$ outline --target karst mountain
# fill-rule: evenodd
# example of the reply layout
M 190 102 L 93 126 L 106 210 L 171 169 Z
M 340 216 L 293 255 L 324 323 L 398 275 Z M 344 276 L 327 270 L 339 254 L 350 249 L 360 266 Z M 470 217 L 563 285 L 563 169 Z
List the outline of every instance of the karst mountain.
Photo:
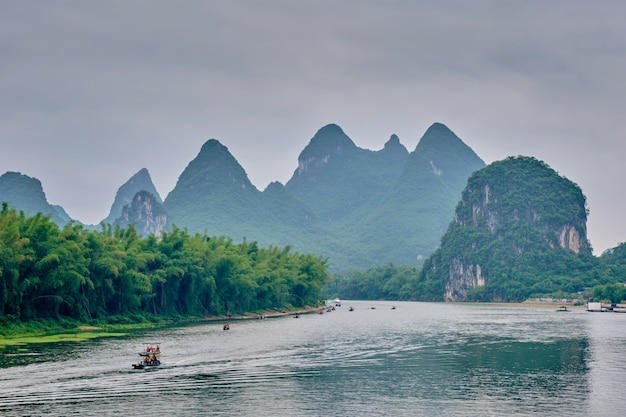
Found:
M 206 141 L 197 155 L 181 173 L 174 188 L 162 202 L 146 169 L 142 169 L 119 189 L 105 223 L 124 227 L 132 223 L 142 235 L 174 227 L 211 236 L 227 236 L 236 241 L 256 241 L 260 245 L 289 246 L 292 250 L 320 255 L 327 258 L 330 271 L 342 272 L 384 264 L 417 265 L 437 248 L 440 239 L 453 218 L 455 206 L 470 175 L 486 165 L 460 138 L 443 124 L 435 123 L 425 133 L 414 150 L 409 152 L 393 134 L 379 151 L 360 148 L 336 123 L 323 126 L 312 138 L 300 154 L 293 175 L 285 185 L 275 181 L 261 192 L 250 181 L 245 171 L 225 146 L 216 139 Z M 46 207 L 44 213 L 54 213 Z

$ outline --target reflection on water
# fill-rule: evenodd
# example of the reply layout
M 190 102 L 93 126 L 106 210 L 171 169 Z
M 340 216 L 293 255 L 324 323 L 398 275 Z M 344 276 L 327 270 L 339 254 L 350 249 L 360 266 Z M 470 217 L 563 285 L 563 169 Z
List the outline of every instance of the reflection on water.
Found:
M 557 313 L 554 309 L 419 303 L 396 303 L 395 311 L 385 302 L 344 302 L 344 306 L 329 314 L 234 322 L 226 333 L 218 323 L 136 333 L 123 338 L 6 349 L 0 357 L 0 415 L 88 415 L 161 416 L 182 415 L 249 416 L 386 416 L 445 415 L 464 416 L 541 415 L 556 416 L 619 415 L 624 388 L 614 382 L 625 375 L 626 367 L 618 349 L 626 337 L 626 315 L 579 312 Z M 144 341 L 160 341 L 165 368 L 149 372 L 131 370 Z M 349 303 L 355 307 L 354 313 L 347 310 Z

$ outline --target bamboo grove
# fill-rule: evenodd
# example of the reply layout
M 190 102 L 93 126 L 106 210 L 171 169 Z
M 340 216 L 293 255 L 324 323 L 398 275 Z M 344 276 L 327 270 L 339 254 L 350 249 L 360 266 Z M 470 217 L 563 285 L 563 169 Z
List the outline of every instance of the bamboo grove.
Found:
M 314 255 L 290 252 L 290 247 L 258 247 L 257 242 L 235 244 L 228 237 L 211 237 L 199 234 L 191 235 L 184 230 L 176 228 L 159 236 L 140 237 L 133 227 L 123 229 L 104 226 L 94 232 L 72 222 L 62 229 L 41 213 L 30 218 L 4 204 L 0 213 L 0 320 L 24 320 L 67 317 L 83 320 L 154 315 L 171 317 L 221 315 L 317 304 L 321 290 L 328 278 L 326 261 Z

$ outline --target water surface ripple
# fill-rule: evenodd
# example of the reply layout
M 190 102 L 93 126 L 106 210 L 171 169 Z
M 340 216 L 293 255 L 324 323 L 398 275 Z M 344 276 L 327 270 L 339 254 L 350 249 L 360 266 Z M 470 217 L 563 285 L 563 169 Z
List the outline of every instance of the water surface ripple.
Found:
M 560 314 L 552 308 L 489 305 L 373 302 L 347 302 L 329 314 L 232 322 L 230 331 L 222 331 L 221 322 L 133 333 L 129 336 L 85 342 L 38 345 L 0 350 L 0 415 L 163 416 L 396 416 L 436 415 L 441 416 L 614 416 L 623 415 L 621 400 L 626 392 L 621 382 L 626 370 L 622 349 L 626 341 L 626 314 L 590 313 L 580 310 Z M 131 366 L 144 342 L 159 341 L 164 352 L 162 360 L 167 366 L 154 371 L 133 371 Z

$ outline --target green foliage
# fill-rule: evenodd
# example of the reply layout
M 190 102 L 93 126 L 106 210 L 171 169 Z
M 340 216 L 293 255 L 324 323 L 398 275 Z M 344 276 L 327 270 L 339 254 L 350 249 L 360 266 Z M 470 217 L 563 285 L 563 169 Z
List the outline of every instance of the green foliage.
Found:
M 478 301 L 521 301 L 533 295 L 561 292 L 576 293 L 587 287 L 606 282 L 606 274 L 591 253 L 591 248 L 586 239 L 586 222 L 587 214 L 585 198 L 578 186 L 555 172 L 542 162 L 530 157 L 513 157 L 492 164 L 471 176 L 457 206 L 455 218 L 442 238 L 440 246 L 425 263 L 420 276 L 420 283 L 435 284 L 432 288 L 445 289 L 449 285 L 451 299 Z M 484 285 L 476 287 L 462 283 L 469 275 L 477 279 L 479 269 Z
M 616 247 L 605 252 L 600 258 L 603 274 L 599 277 L 598 284 L 603 284 L 621 282 L 626 282 L 626 243 L 621 243 Z
M 626 301 L 626 285 L 621 283 L 613 283 L 615 284 L 610 284 L 595 286 L 591 291 L 591 299 L 602 302 L 609 303 L 620 303 Z
M 199 234 L 192 235 L 175 227 L 158 239 L 154 236 L 141 238 L 132 226 L 127 229 L 104 227 L 98 231 L 91 231 L 72 223 L 61 229 L 43 215 L 28 217 L 8 208 L 6 203 L 0 213 L 0 319 L 25 320 L 70 318 L 80 320 L 103 320 L 123 321 L 130 317 L 133 321 L 146 315 L 195 316 L 231 314 L 293 306 L 315 305 L 320 298 L 320 291 L 328 277 L 326 261 L 318 257 L 275 247 L 260 248 L 256 242 L 235 244 L 229 238 L 217 238 Z
M 420 289 L 416 287 L 418 271 L 415 267 L 397 266 L 391 264 L 375 267 L 363 272 L 354 271 L 350 272 L 344 276 L 337 276 L 328 286 L 325 290 L 325 295 L 330 298 L 339 297 L 349 299 L 375 300 L 379 299 L 394 300 L 417 300 L 421 299 Z

